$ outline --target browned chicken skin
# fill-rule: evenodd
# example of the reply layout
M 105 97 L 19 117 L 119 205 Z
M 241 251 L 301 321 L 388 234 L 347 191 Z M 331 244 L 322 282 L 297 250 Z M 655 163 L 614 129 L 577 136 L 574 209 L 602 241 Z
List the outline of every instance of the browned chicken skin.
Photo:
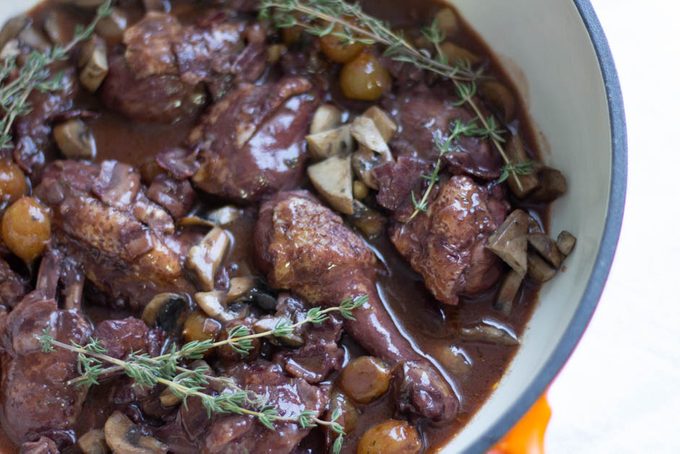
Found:
M 395 222 L 390 228 L 390 238 L 397 249 L 423 277 L 428 288 L 438 300 L 446 304 L 458 304 L 459 295 L 471 295 L 487 289 L 500 277 L 501 269 L 499 259 L 485 248 L 486 241 L 502 222 L 507 211 L 506 203 L 492 197 L 486 189 L 465 176 L 454 176 L 442 186 L 438 195 L 425 214 L 421 213 L 408 223 Z
M 52 215 L 55 238 L 59 246 L 82 263 L 87 278 L 106 294 L 128 303 L 134 310 L 147 303 L 155 294 L 165 291 L 195 291 L 194 287 L 183 275 L 181 247 L 173 236 L 174 224 L 170 215 L 161 207 L 148 199 L 140 182 L 139 174 L 130 166 L 114 161 L 107 161 L 99 165 L 70 161 L 57 161 L 48 167 L 41 185 L 36 190 L 36 194 L 53 210 Z
M 368 303 L 354 311 L 355 320 L 345 321 L 346 329 L 368 352 L 404 369 L 398 392 L 400 408 L 436 421 L 450 420 L 456 413 L 457 399 L 448 385 L 437 371 L 419 355 L 401 334 L 381 302 L 376 290 L 376 258 L 362 239 L 343 224 L 341 218 L 304 191 L 281 192 L 262 205 L 255 233 L 258 264 L 267 274 L 270 283 L 273 287 L 293 290 L 312 305 L 333 305 L 346 298 L 368 295 Z

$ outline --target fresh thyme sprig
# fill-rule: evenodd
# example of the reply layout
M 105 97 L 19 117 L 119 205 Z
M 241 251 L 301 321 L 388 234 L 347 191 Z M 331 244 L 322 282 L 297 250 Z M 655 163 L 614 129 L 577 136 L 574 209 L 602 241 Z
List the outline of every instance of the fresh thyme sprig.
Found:
M 441 134 L 437 134 L 434 140 L 438 153 L 434 168 L 430 173 L 422 176 L 429 184 L 421 197 L 417 198 L 415 192 L 411 191 L 411 197 L 414 210 L 406 222 L 410 222 L 421 212 L 426 212 L 428 208 L 430 194 L 439 180 L 439 176 L 445 156 L 453 152 L 458 150 L 457 140 L 464 136 L 471 137 L 479 134 L 479 128 L 474 121 L 466 123 L 457 118 L 451 125 L 448 136 L 442 138 Z
M 378 44 L 385 46 L 384 54 L 396 61 L 411 63 L 421 68 L 454 80 L 467 81 L 474 81 L 482 76 L 482 69 L 473 69 L 469 62 L 461 60 L 450 65 L 446 58 L 432 58 L 426 50 L 417 49 L 400 33 L 394 32 L 387 23 L 365 13 L 358 4 L 351 4 L 341 0 L 262 0 L 260 7 L 260 15 L 262 19 L 270 20 L 279 28 L 300 27 L 308 33 L 319 37 L 335 35 L 344 44 L 358 43 L 367 45 Z
M 427 50 L 418 49 L 408 42 L 403 35 L 392 31 L 387 23 L 365 13 L 358 4 L 351 4 L 341 0 L 262 0 L 260 7 L 261 18 L 271 20 L 278 28 L 300 27 L 307 32 L 316 36 L 336 36 L 343 43 L 382 44 L 385 48 L 384 55 L 396 61 L 409 63 L 424 70 L 429 71 L 451 80 L 460 98 L 460 105 L 466 105 L 473 111 L 479 123 L 478 135 L 491 141 L 509 170 L 509 177 L 514 178 L 520 191 L 523 185 L 503 147 L 503 132 L 493 116 L 485 116 L 475 99 L 477 88 L 476 82 L 483 77 L 484 68 L 480 67 L 476 69 L 465 59 L 449 62 L 440 45 L 446 37 L 435 22 L 422 30 L 423 36 L 433 45 L 436 55 L 432 56 Z M 417 214 L 422 206 L 417 205 L 414 199 L 414 205 Z
M 536 165 L 534 161 L 529 160 L 514 164 L 510 164 L 502 166 L 500 177 L 496 181 L 500 184 L 507 180 L 512 173 L 523 176 L 532 174 L 535 169 L 535 165 Z
M 207 366 L 191 369 L 180 366 L 180 361 L 201 359 L 208 350 L 226 345 L 243 355 L 253 350 L 253 339 L 270 336 L 279 337 L 291 334 L 295 329 L 307 324 L 318 325 L 327 320 L 332 313 L 338 313 L 346 319 L 353 319 L 353 311 L 366 303 L 368 299 L 366 295 L 343 300 L 340 305 L 323 309 L 315 308 L 309 310 L 304 319 L 294 323 L 287 321 L 280 322 L 271 330 L 253 334 L 244 326 L 238 326 L 232 329 L 225 340 L 189 342 L 178 349 L 174 345 L 169 353 L 153 357 L 147 354 L 133 353 L 123 360 L 109 356 L 100 341 L 92 339 L 85 345 L 63 343 L 53 338 L 47 327 L 39 338 L 42 350 L 47 353 L 59 348 L 77 354 L 80 377 L 70 383 L 76 385 L 97 385 L 100 378 L 106 374 L 121 372 L 133 379 L 136 384 L 145 387 L 163 385 L 185 404 L 188 398 L 198 398 L 209 413 L 226 413 L 253 416 L 266 427 L 273 430 L 275 422 L 296 422 L 302 427 L 326 426 L 337 435 L 332 450 L 339 453 L 344 437 L 344 428 L 338 423 L 339 413 L 334 413 L 329 420 L 320 419 L 318 412 L 307 410 L 301 412 L 297 417 L 281 416 L 277 409 L 267 404 L 266 398 L 255 393 L 239 388 L 230 377 L 209 377 Z M 208 387 L 211 383 L 221 385 L 222 391 L 214 394 Z M 104 369 L 105 364 L 112 365 Z
M 71 50 L 80 43 L 90 37 L 99 21 L 111 14 L 111 0 L 107 0 L 97 10 L 95 18 L 85 27 L 78 25 L 74 31 L 74 35 L 71 41 L 63 46 L 56 46 L 44 52 L 34 50 L 29 53 L 23 65 L 18 69 L 16 57 L 8 57 L 3 60 L 0 69 L 0 109 L 5 113 L 0 120 L 0 150 L 12 147 L 12 140 L 11 131 L 16 118 L 30 113 L 31 107 L 28 98 L 35 89 L 41 92 L 53 92 L 62 88 L 63 74 L 51 75 L 48 67 L 57 62 L 65 60 Z M 10 79 L 16 72 L 16 77 Z

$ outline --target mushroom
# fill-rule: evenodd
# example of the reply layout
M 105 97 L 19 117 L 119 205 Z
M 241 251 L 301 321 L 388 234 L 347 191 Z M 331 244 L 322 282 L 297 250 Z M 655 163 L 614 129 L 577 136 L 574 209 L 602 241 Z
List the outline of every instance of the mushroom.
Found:
M 43 33 L 32 26 L 30 26 L 25 28 L 19 33 L 18 38 L 19 42 L 36 50 L 42 52 L 46 52 L 52 47 L 47 37 Z
M 345 125 L 337 128 L 305 136 L 312 159 L 319 160 L 335 156 L 340 156 L 348 154 L 353 149 L 353 141 L 349 125 Z
M 535 251 L 551 265 L 555 268 L 559 267 L 563 261 L 563 257 L 554 241 L 546 234 L 541 233 L 539 234 L 530 234 L 527 238 L 529 243 Z
M 373 120 L 364 116 L 360 116 L 355 119 L 351 126 L 351 131 L 353 136 L 360 145 L 359 150 L 352 154 L 352 164 L 354 171 L 364 184 L 373 189 L 378 189 L 378 185 L 373 173 L 374 168 L 392 160 L 393 158 L 388 146 L 384 139 L 382 134 Z
M 462 61 L 470 64 L 475 65 L 481 62 L 481 57 L 467 49 L 448 41 L 440 44 L 441 51 L 451 65 L 456 65 Z
M 534 171 L 525 175 L 511 175 L 507 180 L 509 186 L 514 195 L 520 198 L 525 198 L 531 192 L 539 186 L 539 180 Z M 506 152 L 511 163 L 516 165 L 517 164 L 530 161 L 526 153 L 522 139 L 517 135 L 513 135 L 508 141 L 506 145 Z M 521 187 L 517 184 L 517 180 L 521 182 Z
M 218 227 L 214 227 L 199 243 L 191 248 L 188 253 L 186 265 L 188 269 L 194 273 L 199 288 L 204 291 L 210 291 L 214 289 L 214 281 L 218 268 L 222 262 L 230 242 L 228 235 L 224 230 Z
M 371 118 L 364 116 L 359 116 L 350 124 L 350 131 L 355 140 L 361 145 L 379 154 L 391 155 L 389 148 L 379 129 Z
M 93 159 L 96 154 L 96 142 L 93 134 L 90 128 L 80 119 L 74 118 L 58 125 L 53 130 L 54 138 L 63 155 L 67 158 L 72 159 Z
M 492 105 L 501 115 L 505 122 L 510 122 L 514 117 L 516 109 L 516 103 L 515 98 L 510 90 L 506 86 L 495 80 L 491 80 L 480 83 L 479 92 L 483 99 Z
M 310 130 L 310 134 L 312 135 L 340 127 L 342 117 L 342 113 L 336 106 L 329 104 L 322 104 L 316 111 L 312 119 Z
M 522 283 L 524 275 L 519 273 L 514 270 L 510 270 L 504 278 L 499 290 L 496 302 L 496 308 L 506 315 L 510 315 L 517 293 L 518 293 Z
M 207 213 L 206 218 L 207 220 L 220 227 L 225 227 L 243 216 L 243 210 L 232 206 L 225 206 L 218 209 L 213 210 Z
M 90 39 L 84 45 L 80 55 L 79 65 L 80 70 L 80 81 L 87 90 L 93 93 L 96 92 L 106 77 L 109 69 L 107 55 L 106 44 L 101 37 L 95 35 Z
M 460 23 L 455 13 L 449 8 L 445 7 L 438 11 L 434 17 L 434 21 L 439 29 L 443 32 L 446 36 L 451 37 L 457 33 L 460 29 Z
M 533 253 L 528 253 L 528 267 L 527 271 L 530 278 L 535 281 L 542 283 L 546 282 L 553 278 L 556 275 L 557 271 L 553 268 L 537 254 Z
M 467 353 L 461 348 L 454 345 L 443 345 L 437 347 L 434 353 L 435 357 L 448 372 L 452 373 L 454 377 L 464 376 L 470 372 L 472 365 L 472 361 Z
M 533 191 L 530 197 L 532 201 L 545 203 L 552 202 L 566 193 L 567 187 L 566 179 L 560 171 L 549 167 L 544 167 L 538 171 L 538 177 L 539 185 L 537 189 Z
M 373 121 L 374 124 L 380 133 L 385 143 L 388 143 L 393 138 L 398 128 L 397 124 L 394 121 L 385 111 L 376 106 L 372 106 L 363 113 L 362 116 L 368 118 Z
M 113 452 L 117 454 L 164 454 L 168 452 L 168 447 L 153 437 L 145 434 L 141 427 L 133 423 L 129 418 L 119 411 L 115 411 L 106 421 L 104 428 L 106 442 Z
M 128 19 L 125 13 L 121 10 L 119 8 L 113 7 L 110 14 L 99 21 L 95 28 L 96 33 L 110 43 L 114 44 L 122 41 L 123 35 L 128 25 Z
M 255 277 L 245 276 L 243 277 L 233 277 L 230 281 L 229 289 L 227 293 L 227 302 L 230 303 L 246 296 L 249 292 L 255 288 L 257 283 Z
M 43 23 L 43 29 L 54 45 L 64 45 L 70 41 L 72 33 L 68 18 L 59 10 L 50 10 L 47 14 Z
M 16 39 L 11 39 L 1 48 L 0 53 L 0 60 L 5 60 L 9 58 L 15 58 L 19 56 L 21 52 L 19 45 L 19 41 Z
M 222 329 L 222 325 L 215 319 L 207 317 L 200 311 L 194 311 L 188 315 L 183 325 L 182 334 L 185 342 L 201 341 L 212 340 L 216 339 Z
M 465 341 L 488 343 L 499 345 L 512 346 L 518 345 L 519 341 L 515 333 L 508 327 L 498 322 L 491 320 L 486 320 L 471 326 L 461 328 L 459 335 Z
M 566 231 L 562 231 L 558 236 L 556 243 L 559 250 L 565 257 L 569 255 L 573 250 L 577 241 L 575 237 L 570 232 Z
M 78 438 L 77 445 L 84 454 L 106 454 L 110 452 L 110 450 L 106 443 L 104 431 L 100 429 L 93 429 Z
M 7 20 L 0 30 L 0 49 L 4 49 L 7 44 L 14 39 L 25 29 L 31 25 L 31 19 L 25 15 L 19 15 Z
M 498 229 L 490 236 L 486 247 L 497 255 L 513 269 L 523 277 L 527 270 L 527 235 L 529 220 L 528 214 L 522 210 L 517 209 L 512 212 Z
M 371 238 L 378 236 L 383 232 L 387 221 L 383 215 L 377 211 L 370 208 L 355 199 L 353 202 L 353 213 L 350 217 L 352 224 L 358 228 L 366 237 Z
M 149 327 L 159 327 L 165 331 L 171 333 L 178 331 L 182 326 L 191 308 L 188 295 L 173 293 L 159 293 L 151 299 L 151 301 L 146 305 L 142 314 L 142 319 Z
M 315 188 L 326 201 L 336 210 L 344 214 L 353 214 L 352 174 L 351 169 L 351 156 L 340 157 L 333 156 L 323 161 L 309 166 L 307 170 L 310 179 Z
M 224 323 L 229 322 L 233 320 L 245 318 L 248 314 L 249 310 L 247 305 L 229 305 L 234 301 L 229 301 L 229 293 L 225 291 L 212 291 L 208 292 L 199 292 L 194 294 L 194 298 L 199 307 L 210 317 Z M 228 310 L 224 307 L 228 305 L 235 310 Z

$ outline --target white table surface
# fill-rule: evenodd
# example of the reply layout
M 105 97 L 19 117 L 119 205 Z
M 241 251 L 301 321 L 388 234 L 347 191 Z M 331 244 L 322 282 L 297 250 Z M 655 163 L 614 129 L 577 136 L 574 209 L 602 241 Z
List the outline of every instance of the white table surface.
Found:
M 680 78 L 680 2 L 675 0 L 591 0 L 606 32 L 619 72 L 627 115 L 629 146 L 629 177 L 625 217 L 619 247 L 603 297 L 591 323 L 576 351 L 554 383 L 548 395 L 554 414 L 547 433 L 546 447 L 548 453 L 680 453 Z

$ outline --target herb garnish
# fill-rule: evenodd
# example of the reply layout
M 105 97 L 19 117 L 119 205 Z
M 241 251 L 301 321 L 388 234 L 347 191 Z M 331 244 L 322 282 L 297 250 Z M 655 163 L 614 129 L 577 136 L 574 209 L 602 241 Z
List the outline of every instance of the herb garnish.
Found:
M 39 339 L 43 352 L 53 352 L 57 348 L 77 353 L 80 376 L 68 384 L 83 386 L 97 385 L 104 374 L 121 372 L 133 379 L 136 384 L 143 387 L 165 386 L 185 404 L 187 399 L 192 397 L 200 399 L 208 413 L 224 413 L 253 416 L 264 426 L 273 431 L 275 422 L 296 422 L 303 428 L 326 426 L 336 434 L 332 452 L 339 452 L 345 435 L 343 426 L 337 421 L 341 414 L 336 410 L 328 421 L 320 418 L 318 412 L 305 410 L 295 417 L 281 416 L 276 408 L 268 404 L 266 398 L 250 391 L 239 388 L 230 377 L 209 377 L 207 367 L 189 369 L 179 365 L 182 360 L 200 360 L 207 351 L 224 345 L 245 356 L 254 348 L 253 340 L 269 336 L 278 337 L 289 335 L 297 328 L 307 324 L 319 325 L 328 319 L 329 314 L 337 312 L 346 319 L 354 320 L 352 312 L 366 303 L 369 298 L 365 295 L 344 300 L 337 306 L 322 309 L 317 307 L 309 310 L 304 319 L 295 323 L 282 320 L 272 330 L 251 334 L 249 329 L 241 325 L 230 330 L 226 339 L 219 341 L 210 340 L 189 342 L 178 349 L 174 345 L 169 353 L 153 357 L 145 353 L 133 353 L 123 360 L 109 355 L 99 340 L 93 338 L 85 345 L 63 343 L 53 338 L 46 327 Z M 220 393 L 212 393 L 208 386 L 212 383 L 223 389 Z
M 460 99 L 459 105 L 466 105 L 473 111 L 479 124 L 475 135 L 490 140 L 508 168 L 509 177 L 514 178 L 519 189 L 522 190 L 522 184 L 514 167 L 503 147 L 503 132 L 493 116 L 485 116 L 475 100 L 477 89 L 477 81 L 483 77 L 483 68 L 474 69 L 469 61 L 462 59 L 449 63 L 440 46 L 445 37 L 435 22 L 422 30 L 422 35 L 435 47 L 436 55 L 432 57 L 427 50 L 417 49 L 400 33 L 392 31 L 387 23 L 364 12 L 358 4 L 351 4 L 341 0 L 262 0 L 260 7 L 260 15 L 262 19 L 271 20 L 274 25 L 280 28 L 299 27 L 310 34 L 321 37 L 330 35 L 339 38 L 343 44 L 359 43 L 367 45 L 378 44 L 385 46 L 384 55 L 396 61 L 409 63 L 424 70 L 429 71 L 451 80 Z M 415 215 L 424 207 L 414 200 Z M 437 164 L 441 165 L 441 155 Z
M 90 37 L 99 21 L 111 14 L 111 0 L 108 0 L 98 7 L 95 18 L 84 28 L 80 25 L 76 26 L 72 40 L 64 46 L 55 46 L 44 52 L 34 50 L 29 53 L 23 65 L 19 69 L 15 55 L 5 58 L 0 65 L 0 109 L 5 113 L 0 120 L 0 150 L 12 147 L 12 141 L 11 130 L 16 119 L 29 113 L 31 108 L 28 98 L 35 89 L 41 92 L 54 92 L 62 88 L 63 75 L 61 72 L 52 77 L 48 67 L 57 62 L 66 60 L 69 53 L 77 45 Z M 16 73 L 16 77 L 11 77 Z

